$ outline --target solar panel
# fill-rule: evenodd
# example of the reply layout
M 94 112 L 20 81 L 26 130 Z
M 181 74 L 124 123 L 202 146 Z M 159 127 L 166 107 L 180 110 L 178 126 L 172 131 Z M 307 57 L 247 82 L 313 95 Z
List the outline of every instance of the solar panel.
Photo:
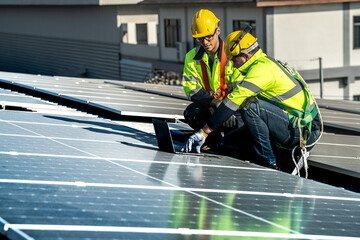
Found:
M 110 80 L 92 79 L 87 79 L 45 76 L 25 74 L 19 74 L 0 72 L 0 83 L 19 87 L 33 91 L 37 91 L 47 95 L 84 104 L 109 111 L 124 116 L 132 116 L 153 117 L 169 119 L 183 119 L 183 112 L 185 108 L 189 103 L 187 100 L 168 98 L 160 95 L 145 93 L 128 89 L 124 89 L 123 86 L 107 83 Z
M 175 98 L 187 100 L 187 97 L 185 96 L 183 88 L 181 86 L 169 85 L 152 84 L 135 82 L 121 81 L 110 80 L 106 80 L 105 83 L 113 84 L 114 85 L 121 86 L 128 89 L 138 90 L 140 91 L 158 94 L 166 96 L 176 97 Z
M 12 92 L 10 90 L 0 89 L 0 91 L 1 103 L 8 102 L 12 103 L 15 102 L 27 103 L 40 104 L 48 104 L 38 99 L 32 98 L 23 94 Z
M 360 164 L 359 160 L 360 152 L 360 140 L 359 136 L 355 136 L 338 134 L 333 134 L 325 133 L 322 137 L 321 141 L 317 144 L 311 152 L 309 159 L 309 165 L 318 167 L 337 172 L 353 177 L 360 178 Z
M 29 95 L 22 94 L 8 90 L 0 89 L 0 108 L 3 109 L 10 110 L 33 111 L 41 113 L 51 113 L 51 112 L 59 114 L 67 115 L 71 114 L 72 115 L 82 115 L 83 113 L 76 110 L 59 105 L 55 103 L 42 100 L 38 98 L 27 96 Z
M 19 84 L 27 88 L 36 88 L 37 91 L 41 91 L 55 95 L 59 95 L 74 102 L 80 102 L 95 106 L 95 109 L 105 109 L 120 115 L 127 115 L 149 117 L 155 117 L 175 119 L 181 119 L 183 109 L 189 102 L 181 102 L 183 105 L 174 104 L 172 98 L 164 97 L 167 96 L 175 97 L 179 99 L 185 99 L 185 95 L 181 86 L 171 86 L 108 80 L 42 76 L 14 73 L 0 72 L 0 78 L 7 82 L 14 81 L 14 84 Z M 321 108 L 321 112 L 324 119 L 324 125 L 327 130 L 331 132 L 335 132 L 340 139 L 345 139 L 344 133 L 349 134 L 358 135 L 360 131 L 360 124 L 358 114 L 331 109 L 349 108 L 356 110 L 360 104 L 346 101 L 330 100 L 318 99 L 319 105 L 327 108 Z M 347 157 L 346 146 L 337 147 L 341 153 L 332 157 L 324 153 L 333 151 L 335 148 L 320 140 L 319 144 L 312 152 L 309 162 L 310 166 L 315 166 L 330 170 L 348 174 L 351 176 L 358 176 L 358 169 L 360 165 L 357 160 L 356 156 Z M 180 106 L 178 110 L 160 105 L 164 102 L 172 104 L 172 106 Z M 146 102 L 142 107 L 136 106 L 136 101 L 141 103 Z M 37 108 L 37 111 L 41 111 L 40 108 L 33 106 L 26 106 L 30 109 Z M 129 100 L 129 96 L 136 96 L 136 99 Z M 161 107 L 165 112 L 161 113 L 158 111 Z M 124 97 L 119 97 L 119 95 L 124 95 Z M 156 95 L 148 93 L 156 93 Z
M 317 99 L 318 104 L 321 108 L 325 108 L 334 110 L 347 112 L 360 114 L 360 102 L 354 101 L 335 100 L 323 99 Z
M 348 237 L 355 240 L 358 235 L 360 194 L 354 193 L 226 157 L 212 156 L 183 156 L 157 151 L 155 136 L 137 129 L 91 116 L 62 116 L 42 114 L 32 112 L 0 111 L 1 142 L 0 147 L 1 162 L 0 185 L 1 198 L 0 217 L 7 222 L 5 229 L 12 229 L 26 239 L 174 239 L 181 239 L 187 236 L 202 237 L 226 236 L 271 239 L 283 237 L 301 239 Z
M 327 126 L 339 129 L 349 130 L 354 132 L 355 133 L 360 133 L 360 116 L 359 114 L 351 113 L 344 112 L 326 109 L 321 109 L 321 113 L 324 120 L 324 125 Z
M 197 156 L 181 155 L 158 151 L 156 136 L 152 132 L 144 131 L 146 123 L 116 122 L 68 109 L 61 112 L 31 112 L 6 110 L 0 111 L 0 233 L 11 239 L 148 239 L 211 239 L 215 238 L 226 239 L 314 239 L 357 239 L 360 234 L 360 194 L 302 178 L 227 157 L 215 155 Z M 23 96 L 14 101 L 21 105 Z M 337 141 L 329 137 L 328 142 Z

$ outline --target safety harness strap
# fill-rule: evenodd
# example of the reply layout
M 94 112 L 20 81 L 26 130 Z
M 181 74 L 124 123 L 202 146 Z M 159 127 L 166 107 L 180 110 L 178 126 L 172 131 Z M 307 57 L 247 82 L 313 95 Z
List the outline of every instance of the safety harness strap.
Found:
M 301 176 L 300 175 L 300 169 L 298 164 L 295 158 L 295 149 L 300 148 L 301 153 L 301 157 L 299 161 L 302 160 L 304 164 L 305 172 L 305 178 L 309 177 L 308 176 L 308 166 L 307 159 L 309 155 L 306 148 L 306 143 L 310 136 L 312 126 L 312 122 L 318 113 L 318 110 L 315 102 L 310 106 L 311 95 L 309 90 L 306 84 L 298 72 L 294 69 L 287 63 L 282 63 L 282 62 L 269 57 L 268 57 L 271 61 L 275 63 L 295 84 L 295 88 L 284 94 L 284 96 L 290 97 L 296 95 L 296 88 L 298 89 L 300 88 L 296 86 L 299 82 L 301 89 L 297 92 L 304 91 L 306 105 L 304 110 L 300 111 L 284 105 L 280 106 L 281 107 L 289 112 L 289 119 L 295 129 L 296 126 L 299 130 L 300 140 L 299 146 L 295 146 L 292 150 L 292 159 L 296 167 L 297 175 Z M 273 102 L 277 105 L 281 105 L 280 102 Z M 286 149 L 288 148 L 280 147 Z
M 223 42 L 221 51 L 220 72 L 220 83 L 221 97 L 224 98 L 226 97 L 228 93 L 227 91 L 227 87 L 225 79 L 225 68 L 226 60 L 226 55 L 224 50 L 224 46 L 225 44 Z
M 314 105 L 313 109 L 311 104 L 310 106 L 310 98 L 311 100 L 310 94 L 302 78 L 298 76 L 296 72 L 289 64 L 283 63 L 270 57 L 266 57 L 273 62 L 295 83 L 300 83 L 301 88 L 298 88 L 299 92 L 303 90 L 305 94 L 305 98 L 306 104 L 305 109 L 302 111 L 297 110 L 288 106 L 286 106 L 282 104 L 275 104 L 278 105 L 282 108 L 290 113 L 294 117 L 290 117 L 290 121 L 293 125 L 295 128 L 297 125 L 300 118 L 300 123 L 301 127 L 305 127 L 306 126 L 310 134 L 311 130 L 312 120 L 314 119 L 318 112 L 318 110 Z M 287 69 L 288 71 L 284 70 Z
M 204 62 L 204 61 L 201 60 L 200 63 L 203 77 L 203 81 L 205 86 L 206 91 L 210 94 L 211 94 L 211 90 L 210 88 L 208 76 L 206 66 Z
M 204 85 L 207 92 L 215 98 L 222 100 L 223 99 L 227 96 L 229 92 L 228 92 L 226 83 L 225 78 L 225 73 L 226 57 L 224 49 L 224 43 L 222 43 L 221 55 L 220 64 L 220 86 L 218 90 L 214 93 L 211 93 L 211 87 L 210 89 L 209 79 L 206 67 L 206 65 L 203 60 L 200 60 L 200 62 L 203 78 Z

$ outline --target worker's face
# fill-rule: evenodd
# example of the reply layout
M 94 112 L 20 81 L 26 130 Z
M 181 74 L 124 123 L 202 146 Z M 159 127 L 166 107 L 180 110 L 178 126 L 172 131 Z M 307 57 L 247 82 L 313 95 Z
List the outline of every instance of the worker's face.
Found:
M 199 38 L 197 38 L 197 40 L 204 49 L 209 53 L 215 53 L 217 50 L 219 46 L 219 41 L 220 27 L 217 27 L 213 34 L 211 34 L 205 37 Z
M 243 54 L 232 58 L 233 64 L 234 67 L 237 68 L 241 67 L 243 64 L 247 62 L 247 61 L 250 57 L 250 55 L 246 53 Z

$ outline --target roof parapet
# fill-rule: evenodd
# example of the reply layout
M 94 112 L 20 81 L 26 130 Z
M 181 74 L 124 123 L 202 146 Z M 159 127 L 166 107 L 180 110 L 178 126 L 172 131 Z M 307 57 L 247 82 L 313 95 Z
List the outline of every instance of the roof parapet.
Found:
M 78 5 L 94 5 L 98 6 L 107 5 L 133 5 L 137 4 L 143 0 L 50 0 L 52 1 L 44 0 L 1 0 L 0 5 L 36 5 L 57 6 Z
M 267 7 L 282 6 L 301 5 L 305 5 L 324 4 L 336 3 L 355 2 L 360 2 L 360 0 L 257 0 L 257 2 L 256 6 L 259 7 Z

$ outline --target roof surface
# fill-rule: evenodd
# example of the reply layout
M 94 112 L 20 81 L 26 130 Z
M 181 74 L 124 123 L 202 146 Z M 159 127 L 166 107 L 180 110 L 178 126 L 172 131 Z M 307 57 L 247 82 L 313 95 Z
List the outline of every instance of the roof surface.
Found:
M 100 79 L 61 78 L 35 75 L 0 72 L 1 86 L 12 86 L 18 90 L 33 90 L 26 95 L 4 89 L 1 90 L 0 135 L 0 233 L 11 239 L 165 239 L 186 239 L 190 236 L 195 239 L 212 238 L 244 237 L 248 239 L 357 239 L 360 234 L 360 194 L 270 169 L 229 157 L 205 153 L 201 154 L 175 154 L 159 151 L 153 131 L 146 122 L 115 121 L 59 105 L 72 100 L 75 106 L 89 96 L 90 106 L 99 89 L 115 90 L 129 98 L 139 90 L 124 89 Z M 132 104 L 136 116 L 143 108 L 124 98 L 123 103 Z M 74 97 L 74 92 L 92 89 L 92 93 Z M 150 103 L 156 95 L 142 91 Z M 336 143 L 330 134 L 323 143 Z M 42 100 L 46 97 L 53 97 L 56 92 L 60 98 L 52 98 L 51 102 Z M 42 93 L 42 99 L 28 95 L 37 92 Z M 121 115 L 121 109 L 110 109 Z M 98 98 L 98 111 L 102 109 Z M 351 143 L 350 138 L 341 144 Z M 159 92 L 167 86 L 156 88 Z M 180 144 L 176 143 L 176 149 L 181 148 Z M 169 95 L 166 101 L 173 101 Z M 336 156 L 334 152 L 325 153 Z

